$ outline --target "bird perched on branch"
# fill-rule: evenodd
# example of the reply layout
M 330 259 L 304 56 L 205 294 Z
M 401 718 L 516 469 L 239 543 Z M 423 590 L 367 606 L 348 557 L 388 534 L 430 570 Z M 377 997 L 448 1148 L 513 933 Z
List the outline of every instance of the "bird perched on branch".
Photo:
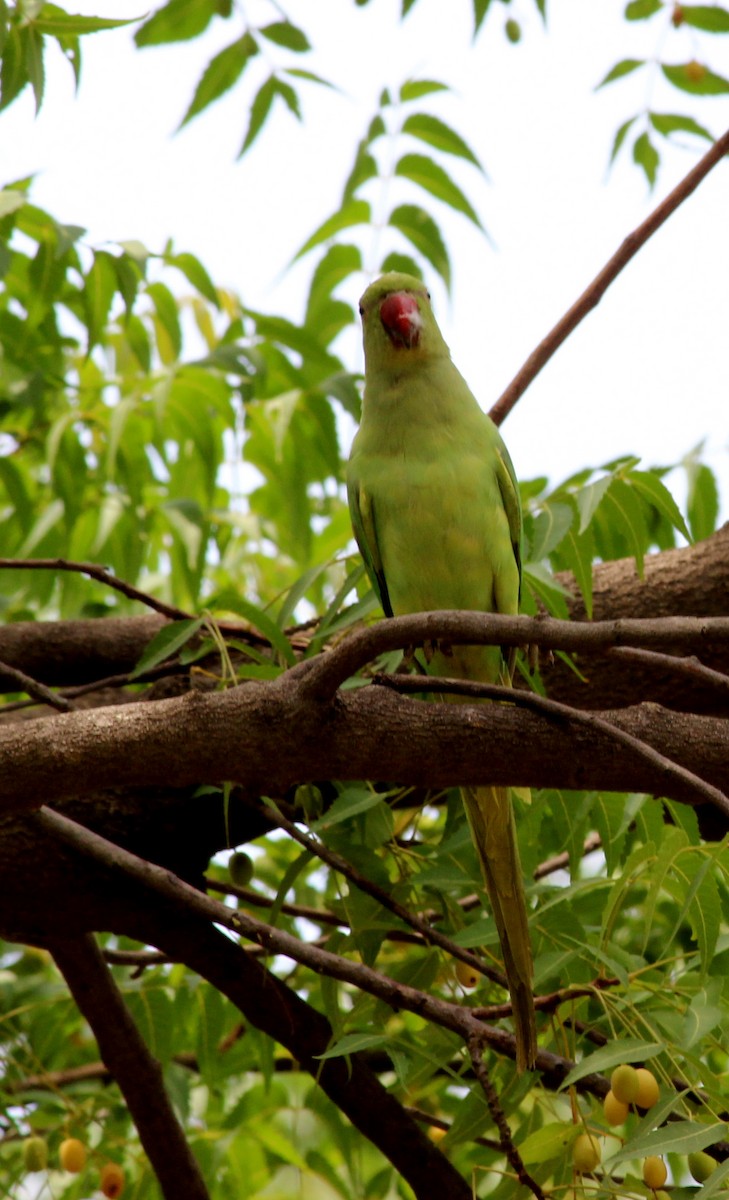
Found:
M 405 274 L 387 273 L 368 287 L 361 300 L 365 358 L 365 383 L 361 424 L 353 445 L 346 475 L 353 529 L 373 586 L 387 616 L 446 609 L 463 609 L 512 614 L 518 612 L 521 578 L 521 505 L 512 463 L 497 428 L 481 408 L 454 364 L 432 312 L 429 294 L 420 280 Z M 499 935 L 513 1010 L 519 1071 L 534 1065 L 537 1048 L 532 987 L 532 958 L 523 880 L 516 841 L 511 791 L 503 786 L 462 787 L 463 799 Z M 511 669 L 498 646 L 434 646 L 428 660 L 428 673 L 471 680 L 510 684 Z

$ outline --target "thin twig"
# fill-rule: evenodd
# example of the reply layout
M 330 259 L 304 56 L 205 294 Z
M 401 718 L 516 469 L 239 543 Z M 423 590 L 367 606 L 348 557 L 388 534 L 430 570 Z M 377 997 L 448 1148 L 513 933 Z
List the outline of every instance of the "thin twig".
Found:
M 432 926 L 429 922 L 415 915 L 392 898 L 388 893 L 359 872 L 345 859 L 322 843 L 299 830 L 296 825 L 270 806 L 267 810 L 271 815 L 271 819 L 295 840 L 334 870 L 343 875 L 360 890 L 369 895 L 394 915 L 419 933 L 428 943 L 437 945 L 452 957 L 459 959 L 502 987 L 506 988 L 506 979 L 502 973 L 489 967 L 474 953 L 461 947 Z
M 451 1128 L 448 1122 L 415 1106 L 404 1106 L 405 1110 L 416 1120 L 432 1129 L 440 1130 L 446 1135 Z M 482 1136 L 477 1136 L 470 1139 L 473 1143 L 498 1152 L 502 1150 L 500 1141 Z
M 720 694 L 729 695 L 729 675 L 706 666 L 696 656 L 678 656 L 632 647 L 623 646 L 610 649 L 606 654 L 610 657 L 659 667 L 667 671 L 700 681 L 704 685 Z
M 206 875 L 203 880 L 208 890 L 231 895 L 247 904 L 257 907 L 272 908 L 277 901 L 261 895 L 253 890 L 222 881 Z M 288 915 L 305 919 L 313 923 L 342 927 L 349 927 L 349 922 L 343 917 L 339 917 L 333 912 L 312 906 L 295 904 L 284 902 L 280 907 L 280 911 Z
M 67 699 L 55 692 L 39 681 L 34 679 L 18 669 L 0 660 L 0 672 L 17 682 L 19 691 L 23 691 L 33 699 L 30 703 L 39 702 L 50 706 L 63 713 L 71 711 L 74 707 Z M 5 711 L 7 706 L 3 706 L 1 711 Z
M 684 178 L 639 226 L 625 238 L 620 247 L 577 300 L 529 356 L 523 366 L 491 409 L 489 415 L 497 425 L 501 424 L 523 393 L 561 345 L 590 311 L 597 306 L 608 287 L 648 240 L 698 186 L 712 169 L 729 151 L 729 132 L 727 130 Z
M 542 862 L 533 870 L 533 877 L 535 881 L 539 880 L 557 871 L 568 867 L 570 862 L 570 852 L 564 851 Z M 602 843 L 600 835 L 592 832 L 585 840 L 583 846 L 583 855 L 588 855 L 601 847 Z
M 192 614 L 159 600 L 119 578 L 99 564 L 69 560 L 61 558 L 37 559 L 18 559 L 0 558 L 0 570 L 42 570 L 74 572 L 84 574 L 157 612 L 173 620 L 192 619 Z
M 522 1185 L 528 1188 L 538 1200 L 547 1200 L 540 1186 L 527 1171 L 520 1154 L 513 1140 L 510 1129 L 495 1089 L 483 1060 L 478 1034 L 468 1038 L 467 1045 L 475 1077 L 482 1088 L 489 1110 L 499 1133 L 499 1145 Z
M 723 792 L 684 767 L 663 755 L 648 744 L 594 713 L 576 709 L 538 694 L 479 682 L 453 679 L 440 679 L 422 675 L 405 676 L 382 675 L 375 678 L 376 683 L 402 693 L 421 693 L 425 691 L 455 694 L 481 699 L 498 700 L 551 717 L 597 730 L 633 750 L 668 778 L 680 781 L 694 792 L 698 801 L 710 803 L 729 819 L 729 799 Z
M 344 682 L 366 664 L 386 652 L 432 642 L 441 642 L 456 645 L 539 646 L 546 649 L 603 654 L 616 645 L 666 649 L 671 646 L 698 648 L 729 643 L 729 617 L 707 617 L 623 618 L 605 621 L 579 622 L 553 618 L 454 610 L 443 610 L 393 617 L 352 633 L 330 650 L 298 664 L 283 676 L 287 681 L 296 680 L 307 699 L 328 700 Z

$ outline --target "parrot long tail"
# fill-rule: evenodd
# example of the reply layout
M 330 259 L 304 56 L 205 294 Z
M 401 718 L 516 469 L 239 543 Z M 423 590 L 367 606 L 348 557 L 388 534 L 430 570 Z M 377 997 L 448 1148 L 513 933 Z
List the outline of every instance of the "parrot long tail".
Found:
M 519 1071 L 535 1066 L 537 1043 L 532 985 L 533 965 L 522 872 L 519 858 L 510 789 L 495 787 L 461 788 L 464 805 L 479 858 L 486 887 L 498 930 L 512 1005 L 516 1039 L 516 1064 Z

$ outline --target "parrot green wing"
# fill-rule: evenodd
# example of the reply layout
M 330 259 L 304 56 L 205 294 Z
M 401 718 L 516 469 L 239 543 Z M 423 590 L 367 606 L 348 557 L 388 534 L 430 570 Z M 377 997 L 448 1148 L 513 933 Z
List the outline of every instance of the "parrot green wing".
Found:
M 386 616 L 393 616 L 393 612 L 378 545 L 374 503 L 352 469 L 349 469 L 347 483 L 350 514 L 355 538 L 360 549 L 368 576 Z
M 521 552 L 522 516 L 520 495 L 514 469 L 509 455 L 503 442 L 499 436 L 499 443 L 496 447 L 496 471 L 498 484 L 503 504 L 507 517 L 512 547 L 519 572 L 519 581 L 521 586 L 522 569 Z

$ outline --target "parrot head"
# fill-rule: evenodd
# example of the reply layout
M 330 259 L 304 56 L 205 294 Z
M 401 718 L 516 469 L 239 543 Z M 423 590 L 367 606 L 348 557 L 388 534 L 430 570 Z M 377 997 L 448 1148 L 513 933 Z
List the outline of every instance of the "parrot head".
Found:
M 365 356 L 368 361 L 382 363 L 394 359 L 398 366 L 404 365 L 404 360 L 410 356 L 419 360 L 434 353 L 448 353 L 432 312 L 429 293 L 421 280 L 407 274 L 392 272 L 383 275 L 367 288 L 359 302 L 363 326 Z

